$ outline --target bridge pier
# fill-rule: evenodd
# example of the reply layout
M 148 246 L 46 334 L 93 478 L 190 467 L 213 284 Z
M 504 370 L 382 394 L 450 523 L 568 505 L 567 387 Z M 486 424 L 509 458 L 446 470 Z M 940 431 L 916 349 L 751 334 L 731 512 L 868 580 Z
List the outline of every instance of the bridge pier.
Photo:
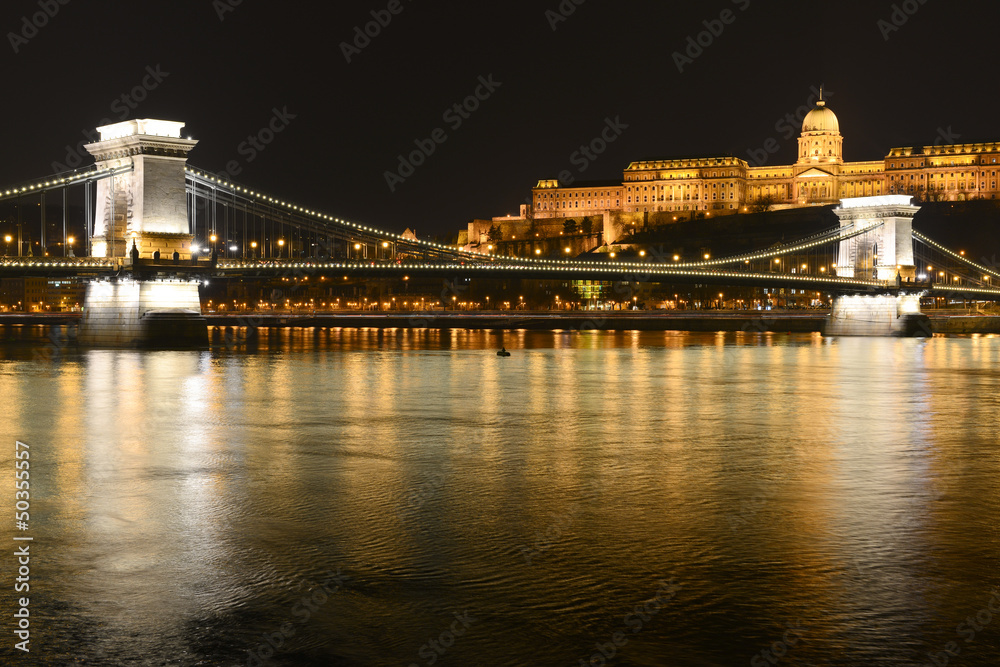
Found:
M 823 335 L 832 336 L 928 336 L 932 334 L 929 319 L 920 312 L 920 294 L 886 294 L 884 295 L 847 295 L 834 297 L 831 310 Z
M 199 281 L 183 279 L 149 279 L 135 280 L 130 277 L 94 281 L 88 284 L 84 312 L 78 335 L 78 344 L 89 347 L 132 348 L 208 348 L 207 320 L 202 316 L 198 289 Z
M 84 146 L 95 158 L 98 168 L 132 167 L 130 171 L 99 182 L 96 214 L 92 236 L 91 254 L 96 257 L 128 257 L 132 252 L 136 255 L 128 263 L 132 272 L 109 280 L 95 280 L 88 285 L 78 340 L 82 346 L 123 348 L 146 347 L 169 348 L 208 348 L 207 322 L 202 315 L 198 290 L 199 281 L 174 272 L 167 273 L 141 269 L 142 264 L 160 258 L 164 261 L 190 261 L 193 237 L 188 216 L 185 168 L 188 153 L 198 142 L 181 137 L 182 122 L 143 119 L 123 122 L 98 128 L 102 140 Z

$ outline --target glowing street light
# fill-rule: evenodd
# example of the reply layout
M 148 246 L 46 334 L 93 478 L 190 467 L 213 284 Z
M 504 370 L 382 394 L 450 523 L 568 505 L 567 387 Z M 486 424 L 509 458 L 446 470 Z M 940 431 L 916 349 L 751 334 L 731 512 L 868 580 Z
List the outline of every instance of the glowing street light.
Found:
M 280 258 L 282 253 L 283 248 L 285 244 L 285 243 L 284 239 L 279 239 L 278 242 L 279 249 L 278 253 L 278 257 Z

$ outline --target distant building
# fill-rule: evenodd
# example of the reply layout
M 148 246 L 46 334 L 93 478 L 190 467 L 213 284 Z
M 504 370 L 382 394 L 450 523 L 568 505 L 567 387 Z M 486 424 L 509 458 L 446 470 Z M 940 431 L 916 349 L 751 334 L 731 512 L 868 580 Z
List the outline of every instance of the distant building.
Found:
M 791 166 L 754 166 L 737 157 L 710 157 L 639 161 L 627 165 L 622 180 L 561 186 L 557 180 L 540 180 L 532 190 L 530 210 L 523 212 L 521 226 L 506 218 L 496 218 L 493 222 L 510 228 L 509 234 L 493 232 L 492 245 L 526 233 L 524 220 L 531 222 L 531 237 L 545 238 L 560 226 L 538 224 L 544 219 L 593 217 L 603 219 L 603 243 L 613 243 L 628 224 L 635 224 L 635 213 L 644 221 L 652 214 L 671 213 L 673 219 L 832 204 L 844 198 L 898 194 L 913 195 L 917 201 L 961 201 L 973 199 L 997 199 L 1000 143 L 938 145 L 892 148 L 883 160 L 845 163 L 838 118 L 821 97 L 805 117 L 798 143 L 798 160 Z M 477 220 L 469 225 L 466 249 L 483 251 L 491 225 Z
M 0 310 L 28 312 L 63 311 L 79 310 L 84 301 L 86 285 L 76 277 L 59 279 L 39 277 L 0 278 Z

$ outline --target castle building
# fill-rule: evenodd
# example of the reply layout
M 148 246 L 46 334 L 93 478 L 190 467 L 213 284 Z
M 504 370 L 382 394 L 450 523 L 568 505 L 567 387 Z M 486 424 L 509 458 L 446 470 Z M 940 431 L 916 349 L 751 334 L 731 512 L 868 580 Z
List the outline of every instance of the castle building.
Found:
M 613 191 L 608 188 L 559 187 L 557 181 L 541 180 L 533 190 L 533 214 L 537 218 L 598 214 L 607 211 L 641 212 L 702 211 L 736 212 L 751 204 L 765 202 L 773 209 L 836 203 L 843 198 L 909 193 L 921 200 L 942 200 L 959 201 L 978 198 L 996 199 L 999 193 L 997 175 L 1000 143 L 942 145 L 893 148 L 883 160 L 846 163 L 843 158 L 843 139 L 836 114 L 820 99 L 804 119 L 798 143 L 798 160 L 791 166 L 752 166 L 741 158 L 719 157 L 632 162 L 625 170 L 622 187 Z
M 533 220 L 531 229 L 539 229 L 539 221 L 556 218 L 604 217 L 604 243 L 613 243 L 623 225 L 612 225 L 611 218 L 637 214 L 672 213 L 675 219 L 700 216 L 834 204 L 845 198 L 899 194 L 913 195 L 917 201 L 961 201 L 973 199 L 998 199 L 1000 143 L 933 145 L 894 148 L 880 161 L 844 162 L 844 143 L 837 116 L 827 105 L 820 92 L 819 99 L 803 120 L 796 163 L 785 166 L 754 166 L 740 158 L 730 156 L 639 161 L 627 165 L 622 180 L 561 185 L 557 180 L 540 180 L 532 191 L 531 206 L 522 207 L 522 218 Z M 475 221 L 461 237 L 468 250 L 484 249 L 491 224 L 514 219 L 497 217 L 492 221 Z M 511 233 L 502 238 L 514 238 L 519 228 L 511 227 Z

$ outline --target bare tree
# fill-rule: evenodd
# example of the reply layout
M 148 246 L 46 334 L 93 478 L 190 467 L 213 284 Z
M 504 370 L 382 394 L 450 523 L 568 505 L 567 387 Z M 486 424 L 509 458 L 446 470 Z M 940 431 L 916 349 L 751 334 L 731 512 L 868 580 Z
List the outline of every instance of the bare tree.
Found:
M 772 209 L 775 203 L 774 197 L 770 194 L 765 194 L 748 202 L 748 207 L 751 212 L 756 213 L 767 213 Z

